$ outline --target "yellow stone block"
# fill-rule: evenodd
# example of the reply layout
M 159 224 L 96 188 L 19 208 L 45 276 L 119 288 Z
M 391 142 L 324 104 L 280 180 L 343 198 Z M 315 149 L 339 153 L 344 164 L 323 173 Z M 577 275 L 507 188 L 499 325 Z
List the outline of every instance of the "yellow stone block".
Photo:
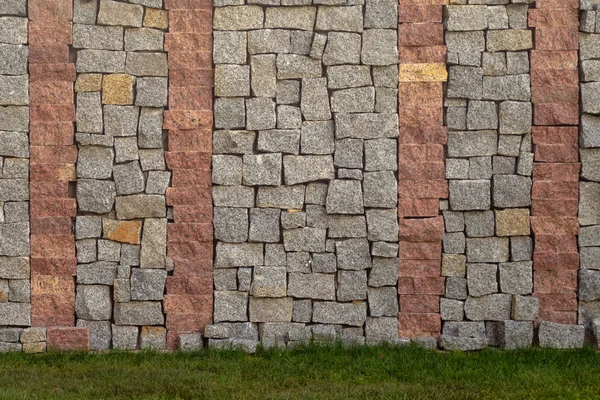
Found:
M 416 64 L 400 64 L 399 73 L 399 78 L 400 82 L 443 82 L 447 81 L 448 75 L 445 64 L 441 63 L 420 63 Z
M 498 236 L 526 236 L 530 235 L 530 213 L 529 209 L 507 209 L 496 211 L 496 232 Z
M 133 76 L 125 74 L 112 74 L 110 75 L 105 75 L 102 84 L 102 104 L 123 105 L 128 105 L 133 104 L 133 87 L 136 79 Z
M 79 93 L 80 92 L 96 92 L 101 90 L 102 82 L 102 74 L 82 74 L 77 77 L 75 87 L 75 91 Z
M 22 348 L 24 353 L 42 353 L 46 351 L 46 342 L 35 342 L 33 343 L 24 343 Z
M 142 227 L 141 221 L 120 221 L 107 218 L 102 218 L 103 233 L 103 237 L 114 241 L 131 244 L 140 244 L 140 238 Z
M 146 11 L 143 25 L 146 27 L 162 29 L 168 29 L 169 20 L 168 19 L 168 11 L 164 10 L 157 9 L 151 8 L 146 8 Z

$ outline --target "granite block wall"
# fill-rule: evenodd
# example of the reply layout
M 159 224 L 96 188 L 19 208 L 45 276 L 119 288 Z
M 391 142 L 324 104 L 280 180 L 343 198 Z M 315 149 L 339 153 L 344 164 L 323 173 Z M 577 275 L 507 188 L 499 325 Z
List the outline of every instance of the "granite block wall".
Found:
M 266 345 L 291 346 L 298 342 L 336 338 L 347 342 L 366 343 L 396 339 L 398 306 L 396 291 L 398 254 L 397 181 L 398 94 L 397 9 L 396 0 L 355 2 L 338 1 L 325 3 L 309 2 L 249 2 L 246 6 L 217 1 L 214 13 L 215 100 L 212 175 L 216 250 L 214 269 L 214 324 L 207 328 L 208 345 L 220 346 L 234 344 L 252 348 L 260 340 Z
M 600 337 L 600 278 L 597 274 L 600 179 L 597 175 L 598 127 L 598 0 L 186 0 L 4 0 L 0 5 L 0 312 L 0 352 L 62 350 L 241 348 L 253 352 L 258 345 L 292 347 L 300 343 L 339 340 L 346 344 L 409 343 L 452 350 L 475 350 L 490 346 L 511 349 L 531 346 L 573 348 Z

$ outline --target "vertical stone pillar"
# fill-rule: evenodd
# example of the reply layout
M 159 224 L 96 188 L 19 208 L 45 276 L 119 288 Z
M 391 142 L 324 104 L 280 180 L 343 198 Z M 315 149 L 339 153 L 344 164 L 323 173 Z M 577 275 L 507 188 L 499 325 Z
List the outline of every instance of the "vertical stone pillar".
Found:
M 597 20 L 600 11 L 597 2 L 587 1 L 581 1 L 580 9 L 581 15 L 579 39 L 580 43 L 579 53 L 580 57 L 580 86 L 582 98 L 582 110 L 579 140 L 582 166 L 579 185 L 579 221 L 580 227 L 579 242 L 580 254 L 578 323 L 586 326 L 590 335 L 590 328 L 594 319 L 600 317 L 600 268 L 598 260 L 600 260 L 600 186 L 600 172 L 599 168 L 600 151 L 600 24 Z M 576 191 L 572 191 L 575 198 L 573 202 L 577 200 Z M 578 142 L 571 142 L 573 146 Z M 574 258 L 573 262 L 578 261 Z
M 446 208 L 446 201 L 439 201 L 448 197 L 448 187 L 444 173 L 444 146 L 447 137 L 443 119 L 443 83 L 447 78 L 442 18 L 443 5 L 448 1 L 410 1 L 400 0 L 399 17 L 399 117 L 400 129 L 399 152 L 399 184 L 400 254 L 398 291 L 400 308 L 399 319 L 399 337 L 437 337 L 441 332 L 440 309 L 440 295 L 444 295 L 444 279 L 441 275 L 442 240 L 444 233 L 444 224 L 439 210 Z
M 490 345 L 506 348 L 528 347 L 533 343 L 533 321 L 537 315 L 537 301 L 533 296 L 532 242 L 530 229 L 532 174 L 532 97 L 530 70 L 530 51 L 533 46 L 533 31 L 528 29 L 527 20 L 529 8 L 528 2 L 483 6 L 480 1 L 451 1 L 446 8 L 446 43 L 448 51 L 449 77 L 446 95 L 446 122 L 449 130 L 447 147 L 446 176 L 449 180 L 449 202 L 444 214 L 445 229 L 442 273 L 446 278 L 446 290 L 441 302 L 441 314 L 444 325 L 441 346 L 446 349 L 474 350 Z
M 190 343 L 201 345 L 198 335 L 212 319 L 213 303 L 212 263 L 213 255 L 213 243 L 210 158 L 212 141 L 212 6 L 210 2 L 199 0 L 165 0 L 164 6 L 169 12 L 169 31 L 165 36 L 165 49 L 168 53 L 169 79 L 169 110 L 165 112 L 164 128 L 168 130 L 168 151 L 166 155 L 167 166 L 172 172 L 171 188 L 167 190 L 167 203 L 172 209 L 172 219 L 168 226 L 167 252 L 173 268 L 172 276 L 167 277 L 165 304 L 167 335 L 167 348 L 175 348 Z
M 534 294 L 539 300 L 539 320 L 567 324 L 577 324 L 577 283 L 579 260 L 577 241 L 579 226 L 577 218 L 578 206 L 578 184 L 580 168 L 577 151 L 579 114 L 578 43 L 578 0 L 566 0 L 561 2 L 537 1 L 535 9 L 529 9 L 529 26 L 535 29 L 535 47 L 531 54 L 531 80 L 534 115 L 533 141 L 535 145 L 535 160 L 533 169 L 532 212 L 531 224 L 535 240 L 534 263 Z M 582 197 L 588 196 L 587 183 L 582 183 Z
M 280 1 L 231 6 L 225 1 L 215 1 L 214 34 L 215 88 L 213 152 L 213 194 L 216 249 L 214 279 L 215 288 L 214 323 L 207 332 L 211 346 L 238 344 L 252 349 L 259 339 L 266 345 L 292 345 L 301 341 L 341 339 L 348 342 L 367 343 L 396 340 L 398 331 L 397 270 L 397 148 L 398 126 L 397 103 L 397 0 L 337 1 L 330 4 Z
M 0 29 L 2 33 L 0 40 L 0 105 L 0 325 L 9 326 L 29 326 L 31 322 L 30 289 L 30 256 L 29 183 L 29 114 L 28 37 L 28 26 L 26 0 L 0 4 Z
M 169 215 L 166 204 L 166 193 L 171 177 L 166 165 L 164 153 L 166 134 L 163 130 L 163 115 L 168 99 L 168 69 L 164 38 L 168 25 L 168 14 L 161 0 L 143 0 L 130 2 L 74 0 L 73 51 L 77 66 L 76 97 L 76 141 L 79 150 L 76 169 L 77 179 L 77 214 L 75 230 L 78 263 L 75 312 L 78 327 L 88 328 L 91 350 L 120 349 L 166 349 L 166 333 L 163 303 L 166 280 L 171 265 L 167 261 L 167 226 Z
M 31 253 L 31 285 L 32 325 L 42 327 L 67 327 L 75 325 L 75 284 L 74 277 L 76 273 L 75 240 L 72 230 L 73 219 L 76 215 L 76 204 L 70 185 L 75 179 L 75 164 L 78 152 L 74 144 L 74 127 L 75 115 L 73 89 L 75 70 L 69 59 L 69 47 L 72 42 L 72 18 L 73 2 L 69 0 L 29 0 L 29 64 L 31 76 L 30 148 L 31 154 L 30 179 Z

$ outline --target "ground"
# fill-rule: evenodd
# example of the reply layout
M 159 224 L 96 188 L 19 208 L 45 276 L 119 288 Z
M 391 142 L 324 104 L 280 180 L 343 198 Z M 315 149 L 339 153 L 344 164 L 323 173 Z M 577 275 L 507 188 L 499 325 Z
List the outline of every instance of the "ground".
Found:
M 442 353 L 412 347 L 404 348 L 378 347 L 369 348 L 309 347 L 285 352 L 273 350 L 250 355 L 238 352 L 205 351 L 196 353 L 164 353 L 46 354 L 41 355 L 9 354 L 0 356 L 0 399 L 193 399 L 462 399 L 585 399 L 600 398 L 600 355 L 592 348 L 573 351 L 542 350 L 538 349 L 504 352 L 490 349 L 475 353 Z

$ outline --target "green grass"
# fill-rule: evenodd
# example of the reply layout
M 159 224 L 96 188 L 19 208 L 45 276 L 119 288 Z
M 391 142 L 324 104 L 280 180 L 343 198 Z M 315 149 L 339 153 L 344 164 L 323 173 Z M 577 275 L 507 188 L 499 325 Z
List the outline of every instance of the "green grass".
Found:
M 600 399 L 600 355 L 591 348 L 574 351 L 531 350 L 507 352 L 488 350 L 476 353 L 441 353 L 413 347 L 402 348 L 382 347 L 371 348 L 307 347 L 285 352 L 271 350 L 249 355 L 238 352 L 205 351 L 197 353 L 161 353 L 51 354 L 38 355 L 10 354 L 0 356 L 0 399 L 7 399 L 202 399 L 543 399 Z

